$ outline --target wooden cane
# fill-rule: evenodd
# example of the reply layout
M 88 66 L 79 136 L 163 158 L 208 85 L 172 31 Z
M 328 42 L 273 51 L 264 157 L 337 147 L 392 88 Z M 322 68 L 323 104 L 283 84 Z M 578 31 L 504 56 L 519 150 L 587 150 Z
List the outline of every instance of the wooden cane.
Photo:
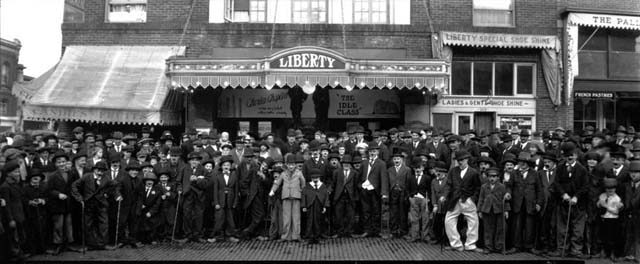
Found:
M 116 231 L 115 238 L 115 242 L 114 246 L 117 248 L 118 247 L 118 243 L 119 223 L 121 207 L 121 201 L 122 200 L 118 201 L 117 215 L 116 222 L 116 228 L 115 233 Z
M 180 203 L 181 192 L 178 192 L 177 202 L 175 215 L 174 220 L 173 228 L 172 229 L 171 242 L 173 242 L 174 241 L 176 228 L 178 215 Z
M 82 230 L 81 234 L 82 246 L 82 253 L 83 255 L 86 254 L 86 250 L 85 235 L 85 206 L 84 202 L 81 202 L 81 210 L 82 216 L 81 214 L 82 220 L 82 225 L 81 230 Z M 117 237 L 117 232 L 116 235 Z
M 565 236 L 563 241 L 563 245 L 561 255 L 561 257 L 564 257 L 567 240 L 569 232 L 569 228 L 571 211 L 572 205 L 570 201 L 568 211 L 567 220 L 565 232 Z

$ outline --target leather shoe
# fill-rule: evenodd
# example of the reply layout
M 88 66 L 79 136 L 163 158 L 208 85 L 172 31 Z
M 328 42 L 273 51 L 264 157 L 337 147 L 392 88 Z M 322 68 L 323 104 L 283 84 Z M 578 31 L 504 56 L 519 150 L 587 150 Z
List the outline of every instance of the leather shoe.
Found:
M 561 255 L 562 255 L 560 251 L 551 251 L 553 252 L 549 252 L 547 255 L 551 257 L 561 257 Z
M 505 251 L 505 254 L 510 255 L 508 254 L 513 254 L 517 252 L 517 249 L 516 248 L 512 248 L 510 249 Z
M 107 250 L 112 251 L 116 249 L 117 247 L 113 245 L 108 245 L 104 246 L 104 249 Z
M 217 242 L 217 239 L 215 238 L 211 238 L 207 239 L 208 244 L 209 243 L 213 243 Z
M 487 249 L 483 249 L 485 250 L 482 250 L 482 253 L 486 255 L 491 253 L 491 250 Z
M 230 242 L 234 243 L 238 243 L 240 240 L 237 238 L 233 237 L 229 237 L 227 240 Z

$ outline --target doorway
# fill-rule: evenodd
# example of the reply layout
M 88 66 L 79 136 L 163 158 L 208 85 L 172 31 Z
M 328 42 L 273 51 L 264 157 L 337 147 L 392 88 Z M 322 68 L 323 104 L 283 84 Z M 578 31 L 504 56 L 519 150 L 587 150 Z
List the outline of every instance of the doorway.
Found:
M 468 131 L 474 127 L 474 114 L 472 113 L 456 113 L 454 117 L 455 133 L 459 135 L 464 132 Z
M 488 134 L 489 133 L 496 127 L 495 118 L 495 112 L 476 112 L 474 117 L 475 119 L 475 128 L 478 135 L 483 133 L 484 132 Z

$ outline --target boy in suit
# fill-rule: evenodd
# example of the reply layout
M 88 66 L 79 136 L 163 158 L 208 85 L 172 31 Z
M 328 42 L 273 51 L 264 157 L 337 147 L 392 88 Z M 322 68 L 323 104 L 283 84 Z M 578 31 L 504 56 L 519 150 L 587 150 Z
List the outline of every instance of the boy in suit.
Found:
M 157 244 L 158 235 L 155 231 L 159 219 L 159 210 L 161 202 L 161 197 L 163 193 L 160 185 L 155 185 L 157 181 L 157 177 L 153 172 L 144 174 L 143 183 L 144 185 L 140 187 L 143 191 L 139 193 L 138 203 L 136 215 L 138 216 L 139 222 L 138 224 L 139 238 L 143 243 L 149 243 L 153 245 Z
M 174 225 L 176 209 L 177 199 L 178 194 L 175 182 L 170 182 L 170 172 L 168 169 L 162 168 L 157 171 L 159 178 L 158 188 L 161 194 L 160 199 L 161 200 L 159 221 L 157 234 L 161 240 L 167 240 L 171 238 Z
M 6 175 L 5 182 L 0 185 L 0 199 L 4 200 L 6 204 L 6 222 L 8 225 L 6 231 L 9 234 L 8 245 L 10 256 L 9 260 L 18 262 L 24 260 L 27 256 L 23 255 L 22 248 L 25 242 L 25 230 L 24 232 L 25 215 L 23 205 L 23 189 L 20 183 L 20 166 L 17 160 L 13 160 L 6 163 L 3 169 L 3 174 Z
M 47 212 L 45 207 L 46 203 L 46 189 L 42 180 L 44 176 L 39 169 L 33 169 L 29 176 L 27 185 L 24 188 L 24 196 L 26 212 L 26 222 L 29 227 L 27 230 L 27 245 L 26 249 L 29 254 L 39 254 L 45 252 L 45 238 L 46 216 Z
M 425 172 L 425 164 L 421 158 L 414 158 L 413 163 L 414 176 L 409 178 L 407 188 L 410 206 L 409 216 L 410 228 L 408 239 L 410 243 L 420 240 L 427 242 L 428 240 L 429 212 L 428 201 L 429 203 L 429 193 L 431 178 Z
M 435 178 L 431 182 L 431 199 L 433 215 L 433 223 L 431 232 L 432 232 L 434 240 L 430 241 L 434 244 L 439 243 L 443 243 L 442 239 L 443 240 L 447 238 L 444 235 L 444 219 L 446 211 L 443 210 L 444 206 L 444 202 L 446 198 L 445 188 L 447 180 L 448 172 L 446 168 L 446 163 L 441 161 L 437 161 L 435 165 Z
M 352 168 L 352 157 L 346 153 L 341 160 L 342 169 L 336 169 L 333 173 L 333 180 L 335 191 L 333 194 L 334 214 L 334 222 L 337 226 L 338 229 L 337 234 L 342 237 L 347 237 L 353 235 L 353 227 L 355 215 L 355 204 L 358 198 L 357 195 L 357 171 Z
M 482 185 L 478 202 L 479 216 L 483 220 L 484 228 L 484 238 L 485 248 L 483 252 L 484 254 L 488 254 L 492 252 L 499 252 L 503 250 L 505 241 L 504 232 L 505 232 L 504 225 L 508 216 L 509 204 L 505 202 L 504 197 L 507 188 L 499 181 L 500 170 L 494 167 L 490 167 L 487 171 L 488 182 Z
M 232 156 L 222 156 L 220 170 L 216 175 L 214 179 L 214 196 L 213 205 L 215 209 L 215 221 L 214 234 L 216 234 L 216 238 L 209 239 L 208 242 L 213 243 L 226 237 L 228 241 L 236 243 L 240 241 L 235 236 L 235 230 L 234 211 L 239 202 L 239 180 L 236 171 L 232 171 L 232 167 L 234 160 Z
M 319 179 L 323 177 L 323 172 L 318 169 L 310 169 L 308 172 L 312 181 L 307 184 L 306 185 L 303 190 L 301 203 L 303 212 L 307 213 L 306 235 L 309 239 L 309 244 L 317 244 L 321 233 L 321 223 L 324 223 L 324 215 L 329 207 L 329 188 Z
M 404 163 L 404 156 L 399 152 L 393 153 L 393 166 L 387 169 L 389 180 L 389 187 L 390 197 L 389 201 L 390 217 L 390 230 L 392 235 L 396 237 L 402 237 L 407 231 L 407 213 L 408 191 L 407 193 L 408 182 L 413 176 L 410 168 Z

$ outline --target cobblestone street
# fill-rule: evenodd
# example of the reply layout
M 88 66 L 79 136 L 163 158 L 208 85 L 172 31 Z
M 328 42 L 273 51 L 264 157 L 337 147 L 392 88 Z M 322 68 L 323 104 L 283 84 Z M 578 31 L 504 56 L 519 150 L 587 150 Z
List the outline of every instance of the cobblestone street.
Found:
M 504 256 L 500 254 L 483 255 L 479 253 L 446 251 L 440 252 L 440 246 L 421 243 L 411 243 L 398 239 L 386 240 L 378 238 L 369 238 L 365 239 L 342 239 L 326 240 L 320 245 L 308 245 L 300 243 L 280 243 L 272 241 L 265 242 L 257 241 L 244 241 L 236 244 L 228 242 L 212 244 L 194 244 L 176 245 L 162 244 L 136 249 L 125 248 L 114 251 L 90 251 L 85 255 L 73 252 L 67 252 L 57 256 L 35 256 L 28 261 L 37 263 L 44 262 L 103 261 L 151 261 L 155 262 L 190 261 L 331 261 L 423 261 L 468 262 L 479 261 L 497 263 L 529 262 L 547 263 L 548 259 L 528 254 L 516 254 Z M 582 261 L 574 259 L 564 259 L 562 263 L 583 263 Z M 596 260 L 587 263 L 604 263 Z

